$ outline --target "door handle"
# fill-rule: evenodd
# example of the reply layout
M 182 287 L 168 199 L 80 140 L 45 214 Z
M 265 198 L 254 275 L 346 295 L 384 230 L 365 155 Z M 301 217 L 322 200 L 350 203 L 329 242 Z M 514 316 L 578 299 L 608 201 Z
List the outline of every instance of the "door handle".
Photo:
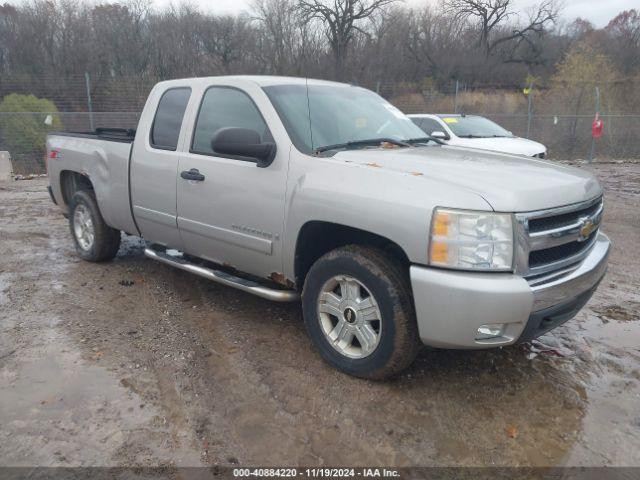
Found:
M 181 178 L 182 178 L 186 180 L 201 181 L 205 181 L 205 177 L 204 175 L 200 173 L 198 169 L 192 168 L 193 169 L 182 171 L 180 174 Z

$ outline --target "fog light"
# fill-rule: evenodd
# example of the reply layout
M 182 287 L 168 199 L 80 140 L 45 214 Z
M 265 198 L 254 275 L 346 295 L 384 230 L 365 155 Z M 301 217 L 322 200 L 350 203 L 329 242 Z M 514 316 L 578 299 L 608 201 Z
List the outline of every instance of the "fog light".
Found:
M 477 331 L 476 340 L 482 340 L 494 338 L 502 336 L 503 331 L 504 327 L 504 324 L 486 324 L 488 325 L 483 325 L 479 327 Z

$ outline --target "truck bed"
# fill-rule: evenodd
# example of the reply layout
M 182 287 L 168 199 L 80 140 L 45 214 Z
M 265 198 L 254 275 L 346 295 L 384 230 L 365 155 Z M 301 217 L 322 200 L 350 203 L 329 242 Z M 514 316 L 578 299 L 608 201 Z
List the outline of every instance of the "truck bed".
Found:
M 130 206 L 129 165 L 132 146 L 136 130 L 118 129 L 97 129 L 93 132 L 61 132 L 51 133 L 47 136 L 48 172 L 53 195 L 65 213 L 68 200 L 62 193 L 65 176 L 70 172 L 78 172 L 89 179 L 93 186 L 100 210 L 106 223 L 112 227 L 130 233 L 137 233 Z

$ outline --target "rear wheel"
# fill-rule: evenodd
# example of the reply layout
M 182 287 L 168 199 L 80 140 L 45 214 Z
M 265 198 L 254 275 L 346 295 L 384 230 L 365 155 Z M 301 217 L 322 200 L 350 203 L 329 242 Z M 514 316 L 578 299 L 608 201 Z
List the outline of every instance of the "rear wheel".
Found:
M 78 255 L 85 260 L 95 262 L 109 261 L 115 257 L 119 249 L 121 236 L 120 231 L 107 226 L 99 210 L 94 194 L 90 191 L 83 191 L 75 192 L 69 204 L 69 225 Z
M 376 379 L 385 378 L 398 373 L 412 363 L 420 346 L 411 293 L 406 271 L 397 260 L 378 249 L 359 246 L 346 246 L 332 251 L 317 260 L 306 277 L 303 294 L 303 310 L 306 327 L 315 345 L 325 360 L 338 369 L 355 376 Z

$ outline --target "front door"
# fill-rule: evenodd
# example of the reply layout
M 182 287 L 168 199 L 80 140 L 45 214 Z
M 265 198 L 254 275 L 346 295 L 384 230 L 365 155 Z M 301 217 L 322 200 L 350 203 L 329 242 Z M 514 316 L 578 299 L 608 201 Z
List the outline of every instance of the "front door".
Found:
M 219 128 L 238 127 L 252 129 L 260 134 L 262 141 L 274 141 L 264 119 L 257 106 L 245 92 L 235 88 L 220 86 L 211 86 L 205 91 L 194 125 L 191 143 L 181 157 L 178 170 L 177 200 L 178 224 L 185 251 L 190 254 L 249 273 L 266 278 L 273 273 L 282 271 L 281 250 L 287 167 L 289 154 L 288 149 L 278 151 L 274 161 L 268 168 L 258 168 L 255 162 L 225 157 L 214 153 L 211 147 L 212 137 Z

